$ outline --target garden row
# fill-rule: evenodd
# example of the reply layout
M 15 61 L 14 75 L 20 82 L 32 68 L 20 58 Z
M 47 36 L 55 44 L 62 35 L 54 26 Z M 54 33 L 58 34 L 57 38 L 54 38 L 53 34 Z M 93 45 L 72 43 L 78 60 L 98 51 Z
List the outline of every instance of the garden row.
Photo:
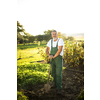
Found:
M 45 64 L 33 63 L 34 64 L 29 64 L 18 66 L 17 67 L 17 82 L 18 88 L 27 89 L 29 85 L 33 85 L 38 84 L 46 83 L 47 81 L 48 76 L 49 64 Z M 52 78 L 50 75 L 50 80 L 52 80 Z

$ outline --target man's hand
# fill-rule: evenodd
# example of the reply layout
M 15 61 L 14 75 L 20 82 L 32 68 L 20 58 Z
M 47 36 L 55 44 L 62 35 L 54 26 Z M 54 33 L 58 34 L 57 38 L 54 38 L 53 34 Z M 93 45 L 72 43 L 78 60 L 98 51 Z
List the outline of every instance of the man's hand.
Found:
M 50 55 L 49 58 L 52 59 L 53 57 L 53 55 Z
M 55 55 L 54 55 L 53 59 L 59 55 L 61 53 L 63 46 L 58 46 L 59 48 Z

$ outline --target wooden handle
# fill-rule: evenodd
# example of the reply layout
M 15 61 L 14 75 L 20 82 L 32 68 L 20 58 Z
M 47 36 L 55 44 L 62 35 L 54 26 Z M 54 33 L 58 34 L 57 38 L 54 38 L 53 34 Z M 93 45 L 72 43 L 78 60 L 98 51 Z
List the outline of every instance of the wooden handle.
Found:
M 49 83 L 50 72 L 51 66 L 51 62 L 50 60 L 50 65 L 49 70 L 48 79 L 47 83 Z

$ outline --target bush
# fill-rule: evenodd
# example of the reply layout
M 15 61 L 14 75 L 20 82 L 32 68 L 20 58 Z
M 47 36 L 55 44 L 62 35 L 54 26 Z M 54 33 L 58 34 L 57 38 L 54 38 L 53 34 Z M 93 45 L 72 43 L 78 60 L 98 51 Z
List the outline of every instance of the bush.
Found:
M 44 58 L 44 62 L 45 61 L 48 63 L 50 63 L 50 61 L 49 57 L 46 52 L 46 49 L 44 52 L 44 48 L 40 50 L 39 51 L 38 53 Z
M 84 66 L 84 51 L 83 47 L 78 45 L 73 41 L 66 41 L 66 44 L 65 45 L 63 58 L 66 64 L 67 62 L 68 66 L 73 67 L 78 67 L 81 62 Z
M 17 83 L 18 87 L 22 88 L 23 89 L 27 89 L 29 85 L 39 84 L 42 83 L 46 83 L 47 81 L 48 76 L 49 66 L 48 64 L 40 64 L 36 63 L 38 64 L 35 63 L 33 64 L 25 65 L 17 66 Z M 50 81 L 53 79 L 50 74 Z
M 21 92 L 17 91 L 17 100 L 28 100 L 28 97 L 26 96 Z
M 84 48 L 84 42 L 82 42 L 81 46 Z
M 24 41 L 22 38 L 19 42 L 22 44 Z

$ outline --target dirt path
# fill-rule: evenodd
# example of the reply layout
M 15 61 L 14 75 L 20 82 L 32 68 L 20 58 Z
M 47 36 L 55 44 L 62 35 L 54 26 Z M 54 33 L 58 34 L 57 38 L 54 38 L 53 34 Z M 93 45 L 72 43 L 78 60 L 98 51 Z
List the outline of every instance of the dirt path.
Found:
M 63 74 L 62 84 L 62 88 L 63 86 L 62 91 L 62 95 L 57 95 L 56 93 L 56 89 L 50 89 L 49 93 L 44 93 L 43 89 L 44 85 L 44 84 L 37 85 L 31 86 L 28 88 L 28 90 L 23 91 L 25 95 L 29 97 L 29 100 L 76 100 L 76 98 L 79 94 L 82 89 L 84 89 L 84 73 L 81 69 L 81 72 L 80 70 L 78 71 L 75 69 L 71 68 L 67 68 L 64 70 L 63 71 L 62 76 Z M 49 84 L 52 85 L 52 83 Z

